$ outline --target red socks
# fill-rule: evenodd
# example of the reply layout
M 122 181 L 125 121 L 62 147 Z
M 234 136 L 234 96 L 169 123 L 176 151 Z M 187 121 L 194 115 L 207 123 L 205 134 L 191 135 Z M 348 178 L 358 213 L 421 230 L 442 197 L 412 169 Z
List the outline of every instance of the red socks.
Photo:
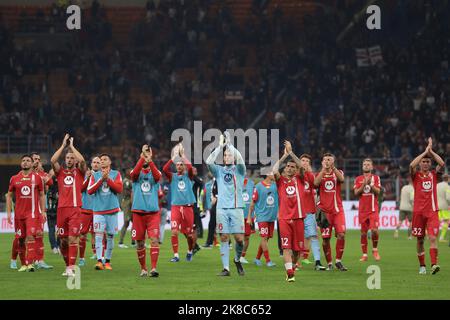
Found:
M 35 260 L 35 240 L 31 240 L 26 242 L 26 264 L 28 265 L 34 262 Z
M 146 249 L 144 245 L 144 248 L 140 249 L 137 249 L 137 254 L 139 262 L 141 266 L 141 269 L 147 269 L 146 264 Z
M 377 248 L 379 236 L 378 233 L 372 233 L 372 240 L 373 248 L 375 249 Z
M 83 259 L 85 257 L 86 241 L 87 241 L 86 237 L 80 237 L 79 248 L 79 255 L 80 259 Z
M 260 260 L 259 259 L 261 258 L 263 251 L 261 245 L 258 247 L 258 252 L 256 256 L 256 259 Z
M 74 266 L 77 258 L 78 250 L 78 244 L 76 243 L 72 243 L 74 244 L 69 244 L 68 253 L 68 260 L 69 266 Z
M 160 248 L 158 247 L 151 247 L 150 249 L 151 263 L 152 269 L 156 269 L 156 267 L 159 255 Z
M 189 236 L 187 237 L 188 249 L 189 251 L 193 251 L 192 250 L 194 246 L 194 240 L 193 236 L 189 237 Z
M 309 249 L 307 249 L 305 248 L 302 253 L 303 259 L 308 259 L 309 253 L 310 253 Z
M 171 238 L 172 247 L 174 254 L 177 254 L 178 252 L 178 236 L 176 235 L 172 235 Z
M 341 260 L 344 252 L 345 243 L 345 239 L 337 239 L 336 242 L 336 258 L 337 260 Z
M 367 249 L 368 243 L 367 234 L 361 234 L 361 246 L 363 254 L 367 254 Z
M 263 251 L 266 262 L 266 263 L 270 262 L 269 251 L 267 250 L 268 251 Z
M 61 241 L 61 243 L 60 250 L 65 262 L 66 266 L 70 265 L 67 263 L 69 262 L 68 259 L 68 248 L 67 244 L 63 241 Z
M 436 265 L 437 264 L 438 256 L 438 249 L 436 248 L 430 248 L 429 251 L 431 259 L 431 263 L 432 265 Z M 423 256 L 424 258 L 424 255 Z
M 332 258 L 330 242 L 323 241 L 323 249 L 326 259 L 326 260 L 328 264 L 332 263 Z
M 426 253 L 422 252 L 417 254 L 420 266 L 425 266 L 425 254 Z M 430 253 L 431 255 L 431 251 L 430 249 Z
M 19 240 L 18 238 L 14 238 L 12 246 L 11 254 L 11 258 L 12 260 L 16 260 L 19 253 Z
M 35 260 L 39 261 L 43 260 L 44 256 L 44 248 L 43 237 L 42 235 L 40 236 L 36 236 L 35 239 Z

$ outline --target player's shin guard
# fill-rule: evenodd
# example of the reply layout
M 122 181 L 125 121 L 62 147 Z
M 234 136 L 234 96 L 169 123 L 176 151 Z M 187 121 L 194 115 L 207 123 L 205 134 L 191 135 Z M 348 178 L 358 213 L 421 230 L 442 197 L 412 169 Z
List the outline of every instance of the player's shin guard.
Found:
M 311 247 L 313 255 L 315 261 L 320 261 L 320 247 L 319 240 L 316 238 L 312 238 L 311 241 Z
M 344 251 L 345 243 L 345 239 L 337 239 L 336 244 L 336 260 L 340 261 L 342 258 Z
M 174 254 L 178 254 L 178 235 L 172 235 L 171 238 L 172 247 L 173 251 Z
M 71 243 L 69 244 L 68 253 L 68 265 L 70 266 L 74 266 L 75 264 L 78 252 L 78 244 L 76 243 Z
M 332 255 L 331 250 L 330 241 L 323 241 L 323 245 L 322 243 L 324 253 L 326 258 L 326 260 L 328 264 L 332 263 Z
M 36 261 L 40 261 L 44 259 L 44 249 L 43 236 L 41 235 L 37 235 L 35 238 L 35 256 Z
M 35 259 L 35 241 L 34 239 L 32 240 L 27 241 L 26 246 L 26 263 L 27 265 L 32 264 Z
M 87 238 L 83 236 L 84 237 L 80 237 L 79 244 L 79 255 L 80 259 L 83 259 L 85 257 L 85 253 L 86 245 Z
M 361 234 L 361 238 L 360 243 L 361 241 L 361 247 L 363 254 L 367 254 L 367 250 L 368 244 L 367 234 L 365 233 L 363 234 Z
M 429 250 L 431 261 L 431 265 L 436 265 L 438 260 L 438 248 L 430 248 Z
M 225 242 L 221 242 L 220 251 L 221 259 L 223 266 L 223 268 L 229 270 L 229 242 L 227 241 Z
M 95 238 L 95 246 L 97 258 L 98 262 L 100 260 L 102 260 L 103 246 L 103 233 L 96 233 Z
M 239 261 L 242 255 L 244 245 L 243 241 L 236 241 L 235 246 L 235 261 Z
M 157 247 L 151 247 L 150 249 L 151 265 L 152 269 L 156 269 L 160 249 L 159 246 Z
M 263 250 L 261 245 L 259 245 L 258 250 L 256 257 L 257 260 L 258 258 L 258 261 L 261 257 L 263 253 Z
M 108 234 L 107 237 L 107 244 L 105 254 L 105 260 L 109 261 L 110 260 L 111 260 L 113 248 L 114 248 L 114 235 Z
M 423 252 L 419 252 L 421 253 L 417 253 L 418 258 L 420 266 L 425 266 L 425 253 Z
M 147 269 L 146 264 L 146 250 L 145 245 L 144 247 L 140 249 L 138 248 L 136 252 L 137 252 L 137 254 L 138 260 L 140 264 L 142 270 L 146 270 Z
M 11 258 L 12 260 L 16 260 L 19 253 L 19 240 L 18 238 L 14 238 L 12 245 L 11 254 Z
M 378 244 L 379 236 L 378 232 L 372 232 L 372 243 L 373 249 L 377 249 Z

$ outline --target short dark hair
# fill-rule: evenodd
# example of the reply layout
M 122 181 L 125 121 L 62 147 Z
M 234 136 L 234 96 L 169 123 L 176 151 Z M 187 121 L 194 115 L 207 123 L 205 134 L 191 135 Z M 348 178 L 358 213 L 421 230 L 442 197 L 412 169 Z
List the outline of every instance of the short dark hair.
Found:
M 308 154 L 305 153 L 301 155 L 300 158 L 300 159 L 305 158 L 309 159 L 311 163 L 312 161 L 312 156 Z
M 333 159 L 335 159 L 335 155 L 331 153 L 327 152 L 323 154 L 322 157 L 322 161 L 324 157 L 333 157 Z
M 373 165 L 373 160 L 370 158 L 366 158 L 362 161 L 365 162 L 367 161 L 372 163 Z
M 29 154 L 25 154 L 21 156 L 21 160 L 23 160 L 25 158 L 30 158 L 33 162 L 32 156 Z
M 30 153 L 30 155 L 32 158 L 35 154 L 36 155 L 40 156 L 40 154 L 34 151 Z
M 98 156 L 100 158 L 104 156 L 108 157 L 111 161 L 111 156 L 110 155 L 106 153 L 103 153 Z
M 427 159 L 432 160 L 432 159 L 431 157 L 428 153 L 424 155 L 422 159 Z

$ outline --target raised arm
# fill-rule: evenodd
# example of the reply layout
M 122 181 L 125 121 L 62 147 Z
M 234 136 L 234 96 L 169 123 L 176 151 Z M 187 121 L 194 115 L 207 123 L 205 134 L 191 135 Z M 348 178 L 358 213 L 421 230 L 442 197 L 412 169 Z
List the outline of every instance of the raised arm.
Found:
M 303 179 L 305 172 L 305 170 L 302 165 L 300 160 L 295 154 L 292 149 L 292 146 L 290 142 L 286 140 L 284 143 L 285 148 L 287 151 L 289 156 L 291 157 L 298 167 L 299 168 L 300 176 Z
M 70 136 L 68 135 L 70 134 L 66 134 L 60 147 L 54 154 L 51 158 L 51 164 L 53 169 L 55 173 L 55 175 L 57 175 L 60 169 L 59 159 L 65 147 Z
M 217 175 L 217 168 L 215 162 L 221 151 L 225 143 L 225 139 L 223 135 L 221 135 L 220 138 L 219 142 L 219 146 L 214 149 L 211 153 L 206 160 L 206 163 L 209 171 L 215 176 Z
M 170 183 L 172 179 L 172 174 L 173 174 L 170 169 L 171 169 L 171 164 L 172 166 L 173 161 L 171 158 L 163 167 L 163 171 L 167 178 Z
M 333 164 L 333 169 L 332 167 L 334 173 L 335 173 L 337 180 L 339 183 L 343 183 L 345 180 L 345 178 L 343 172 L 334 167 L 334 166 Z
M 279 180 L 280 176 L 281 176 L 279 172 L 279 168 L 282 162 L 283 163 L 289 155 L 288 151 L 287 150 L 285 146 L 283 156 L 275 163 L 272 169 L 272 173 L 274 174 L 275 180 Z
M 69 140 L 69 148 L 74 155 L 78 162 L 80 171 L 84 174 L 86 172 L 87 168 L 87 166 L 84 158 L 80 152 L 74 147 L 73 142 L 73 138 L 72 136 Z

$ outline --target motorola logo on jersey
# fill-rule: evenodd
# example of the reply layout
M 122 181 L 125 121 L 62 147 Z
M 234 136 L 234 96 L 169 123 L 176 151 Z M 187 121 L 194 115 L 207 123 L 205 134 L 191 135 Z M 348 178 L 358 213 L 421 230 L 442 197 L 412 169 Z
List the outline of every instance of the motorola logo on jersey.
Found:
M 332 181 L 326 181 L 324 185 L 325 187 L 325 189 L 330 190 L 332 190 L 334 187 L 334 182 Z
M 186 186 L 185 182 L 181 180 L 181 181 L 178 182 L 178 189 L 181 190 L 185 190 Z
M 67 176 L 64 178 L 64 182 L 66 185 L 70 185 L 73 184 L 74 180 L 75 179 L 71 176 Z
M 430 190 L 432 186 L 431 183 L 431 181 L 426 181 L 422 182 L 423 189 L 428 190 Z
M 144 182 L 141 184 L 141 188 L 142 192 L 146 192 L 145 193 L 150 191 L 151 190 L 151 186 L 149 182 Z
M 31 192 L 31 191 L 30 187 L 26 186 L 23 186 L 21 189 L 21 194 L 24 196 L 28 196 Z
M 372 188 L 368 185 L 365 186 L 363 191 L 365 192 L 363 193 L 369 193 L 371 189 Z
M 107 182 L 103 182 L 102 187 L 102 192 L 106 193 L 110 191 L 110 187 L 108 186 Z
M 249 194 L 246 192 L 245 192 L 241 195 L 243 196 L 243 200 L 244 202 L 248 202 L 250 198 Z
M 286 187 L 286 193 L 289 195 L 293 195 L 295 192 L 295 187 L 291 186 L 287 186 L 289 187 Z
M 224 180 L 226 183 L 230 183 L 232 180 L 232 174 L 230 173 L 226 173 L 224 176 Z
M 269 195 L 266 200 L 266 204 L 269 205 L 273 205 L 275 202 L 275 200 L 273 196 Z

